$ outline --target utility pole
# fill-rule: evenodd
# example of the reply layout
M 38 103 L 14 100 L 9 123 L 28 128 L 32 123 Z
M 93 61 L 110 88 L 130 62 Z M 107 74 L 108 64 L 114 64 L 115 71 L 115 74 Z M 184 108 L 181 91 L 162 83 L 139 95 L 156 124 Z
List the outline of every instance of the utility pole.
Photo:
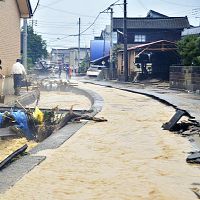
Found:
M 128 1 L 124 0 L 124 21 L 123 19 L 124 23 L 123 31 L 124 33 L 124 81 L 127 82 L 128 80 L 128 59 L 127 44 L 127 2 Z
M 80 30 L 81 20 L 79 17 L 79 23 L 78 21 L 79 27 L 78 40 L 78 70 L 80 66 Z
M 113 9 L 111 6 L 110 9 L 111 13 L 110 11 L 111 16 L 111 20 L 110 18 L 111 21 L 110 28 L 110 79 L 113 79 L 114 72 L 113 71 Z
M 106 35 L 106 30 L 107 29 L 103 30 L 103 41 L 104 39 L 103 48 L 103 58 L 105 55 L 105 43 L 106 37 L 105 39 Z
M 23 22 L 23 64 L 26 70 L 27 70 L 27 19 L 24 19 Z

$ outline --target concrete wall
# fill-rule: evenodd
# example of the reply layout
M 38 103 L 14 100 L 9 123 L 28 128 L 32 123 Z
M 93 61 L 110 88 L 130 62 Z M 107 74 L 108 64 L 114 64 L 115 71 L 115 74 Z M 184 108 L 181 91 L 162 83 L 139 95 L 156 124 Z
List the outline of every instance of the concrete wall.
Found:
M 16 59 L 20 57 L 20 14 L 15 0 L 6 0 L 4 1 L 0 1 L 0 31 L 1 29 L 0 38 L 0 58 L 2 61 L 2 65 L 3 69 L 1 71 L 0 69 L 0 73 L 8 77 L 10 74 L 12 66 Z M 10 78 L 6 78 L 4 82 L 4 92 L 7 94 L 11 92 L 13 86 L 12 79 Z M 2 90 L 2 79 L 0 79 L 0 93 Z
M 170 88 L 187 90 L 192 91 L 199 93 L 200 87 L 200 66 L 171 66 L 170 69 Z

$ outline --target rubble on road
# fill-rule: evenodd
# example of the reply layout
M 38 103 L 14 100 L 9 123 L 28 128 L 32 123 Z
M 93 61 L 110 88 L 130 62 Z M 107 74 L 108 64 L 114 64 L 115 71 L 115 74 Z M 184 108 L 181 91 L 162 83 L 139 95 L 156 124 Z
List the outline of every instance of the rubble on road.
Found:
M 169 131 L 179 134 L 184 137 L 190 137 L 189 141 L 195 143 L 196 143 L 194 136 L 197 135 L 200 137 L 200 123 L 195 120 L 187 111 L 179 109 L 177 109 L 177 110 L 173 117 L 166 123 L 162 125 L 162 128 Z M 195 151 L 197 152 L 190 152 L 190 154 L 186 159 L 186 161 L 187 163 L 200 164 L 200 151 Z M 188 117 L 188 121 L 183 121 L 179 122 L 179 120 L 184 116 Z
M 169 121 L 169 122 L 166 123 L 162 125 L 162 127 L 165 131 L 166 130 L 172 131 L 176 129 L 177 123 L 181 118 L 182 116 L 186 116 L 190 118 L 191 119 L 195 118 L 191 116 L 187 111 L 179 109 L 177 109 L 175 114 L 174 115 Z
M 78 83 L 76 82 L 71 82 L 64 79 L 52 79 L 46 78 L 48 79 L 43 79 L 38 83 L 41 89 L 48 90 L 46 91 L 50 91 L 54 90 L 52 91 L 58 90 L 62 91 L 71 86 L 78 86 Z
M 61 110 L 61 112 L 58 107 L 56 107 L 51 109 L 47 109 L 42 111 L 36 106 L 35 109 L 28 108 L 30 109 L 22 108 L 25 110 L 19 110 L 13 111 L 11 108 L 11 111 L 6 111 L 2 113 L 0 113 L 0 127 L 3 128 L 10 127 L 10 131 L 6 134 L 1 136 L 7 137 L 6 136 L 26 137 L 29 140 L 35 140 L 36 142 L 40 142 L 47 138 L 49 136 L 55 131 L 53 130 L 58 130 L 62 128 L 70 122 L 75 122 L 79 121 L 83 119 L 88 120 L 92 120 L 98 122 L 103 122 L 108 121 L 102 117 L 102 118 L 93 117 L 87 114 L 82 113 L 84 114 L 77 113 L 72 110 L 73 105 L 69 111 L 65 110 L 65 111 Z
M 2 161 L 0 163 L 0 170 L 4 169 L 7 165 L 11 163 L 17 156 L 21 155 L 25 152 L 28 147 L 28 145 L 26 144 L 24 145 L 15 151 L 7 157 Z
M 191 163 L 200 164 L 200 151 L 196 151 L 198 152 L 190 152 L 190 154 L 187 158 L 186 161 L 187 163 Z

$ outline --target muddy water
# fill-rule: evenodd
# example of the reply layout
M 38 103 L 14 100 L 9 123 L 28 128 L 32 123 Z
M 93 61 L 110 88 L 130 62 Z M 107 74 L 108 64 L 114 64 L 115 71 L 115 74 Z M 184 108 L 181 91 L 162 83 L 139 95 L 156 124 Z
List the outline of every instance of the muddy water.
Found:
M 76 94 L 71 92 L 67 92 L 51 91 L 41 91 L 40 100 L 38 106 L 44 108 L 52 108 L 57 106 L 62 109 L 70 109 L 72 105 L 74 109 L 82 109 L 89 110 L 91 105 L 91 103 L 88 98 L 84 97 L 86 96 Z M 33 106 L 35 105 L 33 104 L 32 104 Z
M 17 199 L 32 199 L 39 200 L 43 199 L 54 200 L 117 200 L 192 200 L 197 199 L 191 190 L 194 184 L 198 185 L 200 182 L 200 172 L 198 167 L 193 165 L 189 165 L 184 161 L 187 156 L 186 152 L 192 149 L 187 139 L 168 132 L 161 129 L 161 125 L 168 120 L 174 113 L 173 109 L 147 97 L 108 88 L 90 85 L 82 85 L 85 87 L 96 91 L 103 97 L 105 102 L 103 110 L 97 115 L 107 118 L 109 122 L 99 123 L 90 122 L 82 128 L 59 148 L 55 150 L 48 150 L 40 152 L 38 155 L 46 155 L 47 159 L 22 178 L 18 183 L 4 194 L 0 195 L 0 199 Z

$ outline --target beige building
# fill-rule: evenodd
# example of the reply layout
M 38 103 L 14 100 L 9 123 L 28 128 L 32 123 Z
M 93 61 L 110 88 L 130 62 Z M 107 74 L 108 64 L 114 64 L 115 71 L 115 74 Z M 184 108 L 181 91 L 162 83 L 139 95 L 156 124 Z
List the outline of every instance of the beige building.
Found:
M 78 58 L 78 48 L 70 48 L 69 63 L 70 66 L 73 71 L 74 69 L 74 72 L 78 72 L 78 65 L 79 67 Z M 88 55 L 89 57 L 89 48 L 80 48 L 80 62 L 79 60 L 80 64 Z
M 16 58 L 20 58 L 20 19 L 23 18 L 27 18 L 31 17 L 32 13 L 30 4 L 29 0 L 0 0 L 0 31 L 1 29 L 0 36 L 0 58 L 2 62 L 1 67 L 2 65 L 2 70 L 0 70 L 0 73 L 5 76 L 3 87 L 4 94 L 8 94 L 8 93 L 12 92 L 12 79 L 10 76 L 11 69 L 13 64 L 16 60 Z M 2 95 L 2 83 L 3 79 L 1 77 L 0 82 L 0 89 Z

